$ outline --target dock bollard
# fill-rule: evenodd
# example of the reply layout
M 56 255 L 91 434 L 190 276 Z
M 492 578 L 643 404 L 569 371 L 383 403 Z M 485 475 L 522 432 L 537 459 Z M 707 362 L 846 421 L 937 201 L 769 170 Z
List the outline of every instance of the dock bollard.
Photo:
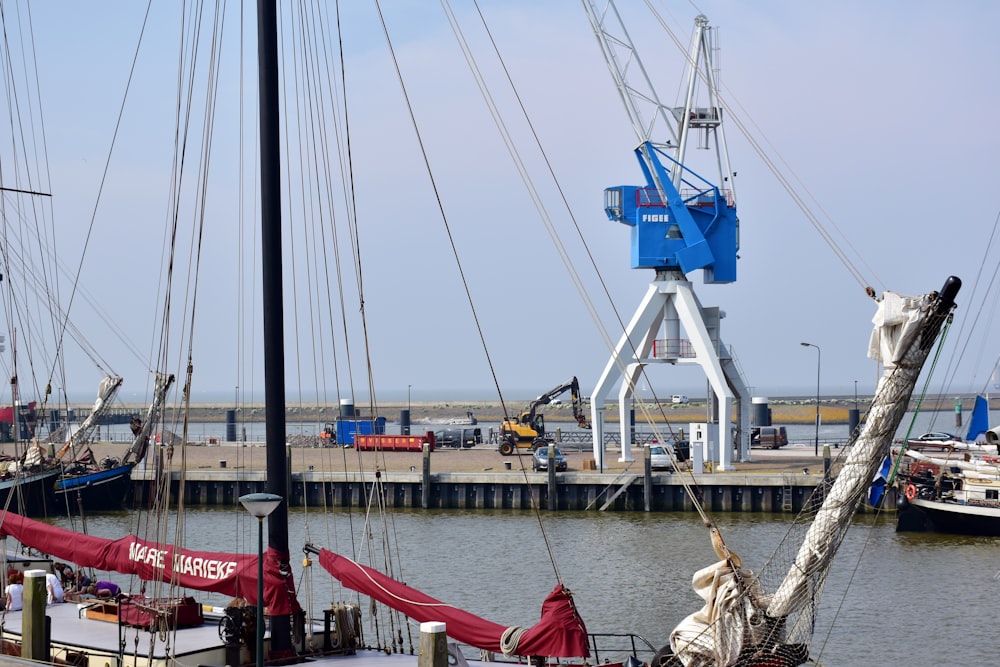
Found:
M 512 469 L 512 465 L 510 461 L 505 461 L 504 464 L 504 466 L 506 470 L 510 470 Z
M 448 649 L 445 622 L 424 622 L 420 624 L 420 632 L 418 656 L 418 667 L 448 667 Z

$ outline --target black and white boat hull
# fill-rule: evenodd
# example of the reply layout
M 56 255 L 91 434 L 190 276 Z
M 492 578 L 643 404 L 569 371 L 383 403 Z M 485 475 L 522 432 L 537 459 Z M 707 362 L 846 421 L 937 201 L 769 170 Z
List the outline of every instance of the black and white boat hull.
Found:
M 897 532 L 931 532 L 983 536 L 1000 536 L 1000 505 L 989 506 L 916 498 L 902 503 L 897 520 Z

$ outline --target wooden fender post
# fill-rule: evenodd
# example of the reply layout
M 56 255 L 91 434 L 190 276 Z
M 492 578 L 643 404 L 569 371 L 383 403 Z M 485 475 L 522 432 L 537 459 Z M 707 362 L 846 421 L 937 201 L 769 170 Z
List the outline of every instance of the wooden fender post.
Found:
M 46 663 L 50 662 L 47 639 L 45 610 L 47 602 L 46 571 L 42 570 L 29 570 L 24 573 L 23 604 L 22 620 L 24 624 L 22 631 L 22 657 L 28 660 Z
M 421 503 L 422 509 L 428 509 L 430 505 L 430 491 L 431 449 L 429 443 L 424 443 L 422 447 L 422 490 Z
M 446 624 L 442 622 L 422 622 L 420 626 L 420 633 L 418 655 L 418 667 L 448 667 L 448 651 L 446 631 Z

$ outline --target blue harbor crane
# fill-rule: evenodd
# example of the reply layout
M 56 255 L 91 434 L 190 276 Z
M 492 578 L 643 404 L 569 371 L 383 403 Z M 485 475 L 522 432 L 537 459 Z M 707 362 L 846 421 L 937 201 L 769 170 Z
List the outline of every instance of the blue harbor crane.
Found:
M 698 177 L 647 140 L 635 152 L 646 179 L 645 186 L 616 186 L 605 189 L 605 210 L 609 219 L 628 225 L 631 229 L 631 267 L 635 269 L 653 269 L 657 271 L 681 271 L 684 275 L 701 268 L 705 283 L 729 283 L 736 280 L 736 263 L 738 247 L 738 222 L 735 203 L 731 194 L 710 183 L 700 181 Z M 662 155 L 681 175 L 684 188 L 680 191 L 674 187 L 661 160 Z
M 605 211 L 609 219 L 631 227 L 631 268 L 654 270 L 654 278 L 611 356 L 593 392 L 591 404 L 595 461 L 604 468 L 604 400 L 619 379 L 619 409 L 623 461 L 631 461 L 631 404 L 636 384 L 645 366 L 652 363 L 701 366 L 708 380 L 711 412 L 700 440 L 704 460 L 725 471 L 733 462 L 730 409 L 735 398 L 739 416 L 734 432 L 740 458 L 749 458 L 749 396 L 747 387 L 721 337 L 720 326 L 723 315 L 719 308 L 702 306 L 687 275 L 700 269 L 705 284 L 724 284 L 736 281 L 739 235 L 734 181 L 723 129 L 723 107 L 719 98 L 713 31 L 704 15 L 698 15 L 689 53 L 683 105 L 669 107 L 661 102 L 613 1 L 605 0 L 600 11 L 593 0 L 583 3 L 639 143 L 634 151 L 645 180 L 645 185 L 620 185 L 605 189 Z M 685 160 L 690 143 L 695 142 L 714 156 L 715 182 L 691 168 Z

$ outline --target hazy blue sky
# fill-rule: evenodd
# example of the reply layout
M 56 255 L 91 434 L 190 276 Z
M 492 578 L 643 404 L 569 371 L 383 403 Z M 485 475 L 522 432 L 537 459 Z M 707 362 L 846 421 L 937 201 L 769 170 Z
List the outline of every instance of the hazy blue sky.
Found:
M 984 388 L 1000 348 L 992 327 L 996 298 L 983 296 L 998 260 L 992 251 L 978 292 L 973 289 L 998 212 L 997 130 L 1000 3 L 794 1 L 658 4 L 685 46 L 699 11 L 720 29 L 721 73 L 727 102 L 851 257 L 875 288 L 915 294 L 938 288 L 950 273 L 965 280 L 958 317 L 933 386 L 950 393 Z M 532 397 L 576 374 L 589 395 L 609 355 L 496 132 L 438 3 L 386 1 L 382 7 L 501 387 L 510 398 Z M 380 397 L 420 399 L 491 395 L 492 381 L 374 10 L 359 0 L 342 17 L 372 368 Z M 737 179 L 741 242 L 738 282 L 727 286 L 702 286 L 700 273 L 691 276 L 703 304 L 724 309 L 723 333 L 757 395 L 814 392 L 817 356 L 802 340 L 821 346 L 823 393 L 870 392 L 877 369 L 865 356 L 874 306 L 735 126 L 727 125 L 729 147 Z M 71 319 L 113 370 L 125 377 L 124 399 L 145 397 L 157 343 L 176 101 L 178 35 L 175 2 L 154 2 L 80 279 L 93 301 L 75 300 Z M 642 183 L 632 152 L 636 141 L 579 2 L 483 1 L 480 5 L 620 316 L 629 320 L 653 274 L 629 268 L 629 230 L 606 220 L 601 204 L 605 186 Z M 75 272 L 94 207 L 145 7 L 140 3 L 45 2 L 30 7 L 50 173 L 41 187 L 50 190 L 60 261 Z M 260 383 L 259 339 L 238 324 L 255 320 L 249 258 L 255 231 L 236 232 L 240 212 L 252 220 L 254 178 L 239 179 L 238 8 L 233 2 L 226 13 L 228 47 L 221 70 L 194 350 L 194 398 L 226 397 Z M 570 221 L 493 61 L 471 6 L 455 1 L 454 7 L 558 231 L 610 331 L 614 321 Z M 348 376 L 341 356 L 339 386 L 328 354 L 313 378 L 313 335 L 341 325 L 311 321 L 307 267 L 298 259 L 286 302 L 290 399 L 317 392 L 333 400 L 347 391 Z M 620 5 L 661 97 L 670 101 L 680 94 L 685 58 L 637 0 Z M 704 381 L 695 369 L 653 368 L 656 393 L 704 395 Z M 84 397 L 92 395 L 100 376 L 80 350 L 67 345 L 67 386 Z M 182 370 L 187 339 L 174 332 L 170 341 L 171 370 Z M 360 339 L 352 348 L 354 385 L 366 393 Z M 252 138 L 255 115 L 249 90 L 243 135 Z M 199 141 L 193 140 L 188 163 L 196 165 Z M 5 186 L 13 180 L 9 158 L 3 168 Z M 187 307 L 177 296 L 175 318 Z M 344 307 L 354 317 L 356 297 Z

